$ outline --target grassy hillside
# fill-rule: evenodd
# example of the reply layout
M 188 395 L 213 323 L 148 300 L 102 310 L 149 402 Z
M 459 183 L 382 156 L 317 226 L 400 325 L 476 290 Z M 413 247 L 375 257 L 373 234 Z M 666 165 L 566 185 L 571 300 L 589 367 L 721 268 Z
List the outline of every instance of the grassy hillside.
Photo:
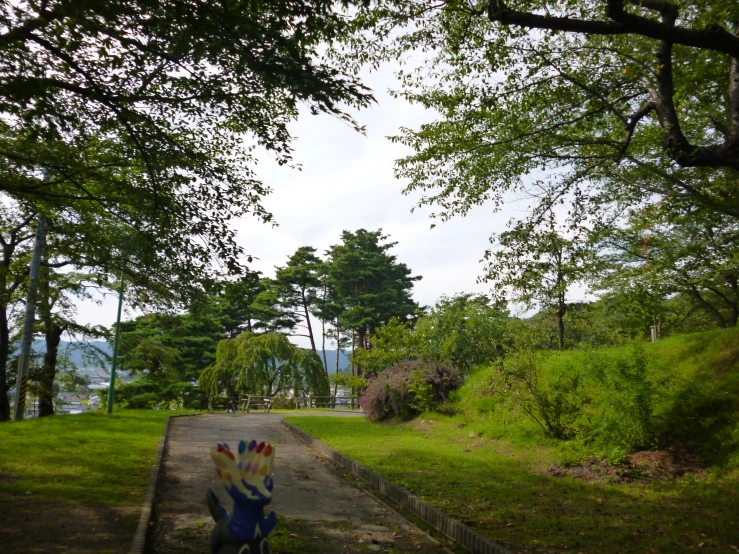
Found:
M 603 455 L 615 462 L 633 450 L 665 448 L 684 448 L 703 459 L 708 465 L 739 466 L 739 328 L 672 337 L 655 343 L 629 343 L 620 347 L 556 352 L 540 356 L 537 360 L 538 385 L 545 397 L 565 411 L 564 423 L 572 430 L 568 447 L 575 453 Z M 533 441 L 540 443 L 562 443 L 547 438 L 545 432 L 500 383 L 500 367 L 480 369 L 468 378 L 455 397 L 455 404 L 480 434 L 524 444 Z

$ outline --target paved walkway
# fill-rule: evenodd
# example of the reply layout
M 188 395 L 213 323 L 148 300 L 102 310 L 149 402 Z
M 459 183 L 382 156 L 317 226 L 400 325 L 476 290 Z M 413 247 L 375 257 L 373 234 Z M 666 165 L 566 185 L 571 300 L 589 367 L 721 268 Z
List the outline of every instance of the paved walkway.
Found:
M 214 465 L 209 456 L 209 447 L 219 442 L 226 442 L 234 447 L 240 439 L 255 439 L 277 444 L 275 464 L 275 486 L 273 500 L 269 507 L 276 511 L 279 519 L 277 529 L 271 536 L 270 543 L 274 554 L 373 552 L 442 552 L 439 544 L 364 491 L 354 487 L 328 462 L 301 443 L 279 423 L 283 415 L 269 414 L 228 415 L 223 414 L 172 419 L 170 427 L 168 447 L 165 453 L 157 507 L 158 522 L 153 543 L 153 552 L 186 554 L 207 553 L 207 539 L 213 524 L 204 499 L 207 488 L 212 488 L 228 508 L 232 505 L 217 477 Z

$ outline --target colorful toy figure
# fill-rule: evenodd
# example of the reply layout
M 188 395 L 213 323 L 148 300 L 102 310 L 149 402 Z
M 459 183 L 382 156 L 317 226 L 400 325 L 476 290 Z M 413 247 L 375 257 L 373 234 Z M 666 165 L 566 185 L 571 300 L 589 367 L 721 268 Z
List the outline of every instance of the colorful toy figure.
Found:
M 269 548 L 266 537 L 276 526 L 276 515 L 273 510 L 265 518 L 264 508 L 271 500 L 274 483 L 272 477 L 275 449 L 273 445 L 253 440 L 248 443 L 242 440 L 238 446 L 238 451 L 235 455 L 226 443 L 211 448 L 210 454 L 218 469 L 218 474 L 228 493 L 234 501 L 233 514 L 229 514 L 221 504 L 213 491 L 209 489 L 207 495 L 208 506 L 216 525 L 211 535 L 211 554 L 269 554 Z

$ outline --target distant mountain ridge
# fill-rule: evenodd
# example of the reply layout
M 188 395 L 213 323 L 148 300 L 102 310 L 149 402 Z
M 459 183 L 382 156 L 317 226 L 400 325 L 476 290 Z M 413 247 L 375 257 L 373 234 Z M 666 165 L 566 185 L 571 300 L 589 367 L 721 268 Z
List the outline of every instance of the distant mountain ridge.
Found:
M 112 354 L 112 346 L 106 341 L 91 341 L 87 342 L 71 341 L 60 341 L 59 350 L 60 355 L 66 357 L 72 365 L 79 369 L 98 368 L 103 368 L 108 369 L 110 366 L 110 357 Z M 38 339 L 33 341 L 32 346 L 32 352 L 37 355 L 43 355 L 46 351 L 46 346 L 45 341 Z M 102 352 L 102 353 L 95 352 L 95 348 Z
M 72 365 L 79 369 L 103 368 L 107 370 L 110 368 L 110 358 L 112 354 L 112 345 L 106 341 L 73 342 L 69 341 L 61 341 L 59 348 L 60 354 L 66 357 Z M 336 351 L 326 349 L 326 359 L 329 374 L 335 373 L 336 363 Z M 349 372 L 350 364 L 348 354 L 342 351 L 339 355 L 339 367 L 341 373 Z M 34 354 L 41 355 L 46 352 L 45 342 L 41 340 L 33 340 L 32 349 Z M 103 355 L 92 356 L 85 351 L 91 352 L 94 348 L 100 350 Z M 323 361 L 322 351 L 318 349 L 317 353 Z

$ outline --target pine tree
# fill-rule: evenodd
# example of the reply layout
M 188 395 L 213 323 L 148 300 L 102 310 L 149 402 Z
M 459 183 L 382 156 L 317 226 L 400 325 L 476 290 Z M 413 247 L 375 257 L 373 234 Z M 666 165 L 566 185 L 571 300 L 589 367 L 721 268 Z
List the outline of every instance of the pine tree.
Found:
M 328 253 L 329 258 L 328 275 L 335 288 L 341 310 L 340 315 L 346 329 L 355 329 L 358 337 L 358 347 L 363 349 L 369 346 L 369 338 L 377 327 L 395 317 L 407 319 L 417 312 L 418 306 L 411 297 L 413 282 L 420 280 L 421 276 L 412 276 L 411 271 L 405 264 L 397 262 L 397 258 L 387 252 L 398 243 L 385 241 L 389 238 L 380 230 L 372 232 L 360 228 L 355 232 L 346 231 L 342 232 L 342 244 L 332 246 Z

